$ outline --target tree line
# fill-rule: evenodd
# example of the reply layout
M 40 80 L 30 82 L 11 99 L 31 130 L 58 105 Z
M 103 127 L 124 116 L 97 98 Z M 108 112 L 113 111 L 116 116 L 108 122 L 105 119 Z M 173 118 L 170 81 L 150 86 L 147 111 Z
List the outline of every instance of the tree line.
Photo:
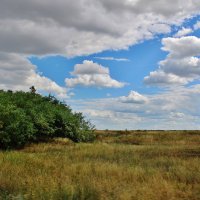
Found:
M 68 138 L 75 142 L 88 142 L 94 140 L 95 137 L 94 132 L 94 126 L 90 122 L 86 120 L 82 113 L 77 113 L 72 111 L 70 107 L 53 96 L 44 96 L 37 94 L 35 88 L 31 86 L 30 92 L 16 91 L 18 92 L 0 90 L 0 148 L 5 149 L 20 148 L 27 144 L 32 142 L 36 142 L 56 137 Z

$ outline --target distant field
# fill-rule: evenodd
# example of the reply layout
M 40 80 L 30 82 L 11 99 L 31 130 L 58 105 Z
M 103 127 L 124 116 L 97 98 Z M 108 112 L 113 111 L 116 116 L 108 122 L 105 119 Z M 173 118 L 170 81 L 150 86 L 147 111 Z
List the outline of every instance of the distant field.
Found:
M 200 131 L 106 131 L 96 131 L 97 138 L 96 142 L 89 144 L 75 144 L 68 140 L 62 139 L 57 139 L 47 143 L 33 144 L 22 150 L 4 152 L 0 150 L 0 199 L 55 200 L 59 199 L 80 200 L 99 200 L 97 199 L 110 200 L 200 200 Z

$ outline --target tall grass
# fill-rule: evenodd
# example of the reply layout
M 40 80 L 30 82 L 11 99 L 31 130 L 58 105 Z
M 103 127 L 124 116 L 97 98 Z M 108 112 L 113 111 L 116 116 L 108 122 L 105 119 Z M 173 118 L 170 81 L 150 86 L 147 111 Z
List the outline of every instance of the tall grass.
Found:
M 50 143 L 34 144 L 19 151 L 10 151 L 0 152 L 0 199 L 42 199 L 47 200 L 51 199 L 88 200 L 104 199 L 123 200 L 135 199 L 144 200 L 200 200 L 200 132 L 194 132 L 111 132 L 97 132 L 97 142 L 90 144 L 74 144 L 67 140 L 56 140 Z

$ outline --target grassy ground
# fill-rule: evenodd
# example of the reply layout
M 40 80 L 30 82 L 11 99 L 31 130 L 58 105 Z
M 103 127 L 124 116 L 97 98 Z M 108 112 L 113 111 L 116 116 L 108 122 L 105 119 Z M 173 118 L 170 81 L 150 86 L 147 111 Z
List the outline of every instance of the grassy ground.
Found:
M 75 144 L 67 140 L 58 139 L 49 143 L 34 144 L 22 150 L 3 152 L 0 151 L 0 199 L 55 200 L 59 199 L 82 200 L 96 200 L 100 199 L 127 200 L 131 199 L 136 200 L 200 200 L 200 131 L 178 131 L 174 132 L 156 131 L 97 131 L 97 142 L 90 144 Z

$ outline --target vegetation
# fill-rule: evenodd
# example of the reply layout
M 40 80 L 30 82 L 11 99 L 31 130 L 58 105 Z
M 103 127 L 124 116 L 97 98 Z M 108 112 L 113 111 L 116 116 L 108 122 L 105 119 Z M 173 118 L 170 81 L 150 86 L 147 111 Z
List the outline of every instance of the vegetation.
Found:
M 65 199 L 74 200 L 99 200 L 103 199 L 114 200 L 181 200 L 185 199 L 190 200 L 200 200 L 200 131 L 96 131 L 97 139 L 95 143 L 74 143 L 67 139 L 62 139 L 58 138 L 46 143 L 32 144 L 21 150 L 5 151 L 0 152 L 0 199 L 49 200 Z
M 40 141 L 55 137 L 60 137 L 69 138 L 75 142 L 85 142 L 90 141 L 94 139 L 93 127 L 90 122 L 86 121 L 81 113 L 73 113 L 69 106 L 64 103 L 59 101 L 53 96 L 43 97 L 40 95 L 35 93 L 36 91 L 34 87 L 30 87 L 31 92 L 24 92 L 0 91 L 0 148 L 3 149 L 19 148 L 23 147 L 27 143 Z

